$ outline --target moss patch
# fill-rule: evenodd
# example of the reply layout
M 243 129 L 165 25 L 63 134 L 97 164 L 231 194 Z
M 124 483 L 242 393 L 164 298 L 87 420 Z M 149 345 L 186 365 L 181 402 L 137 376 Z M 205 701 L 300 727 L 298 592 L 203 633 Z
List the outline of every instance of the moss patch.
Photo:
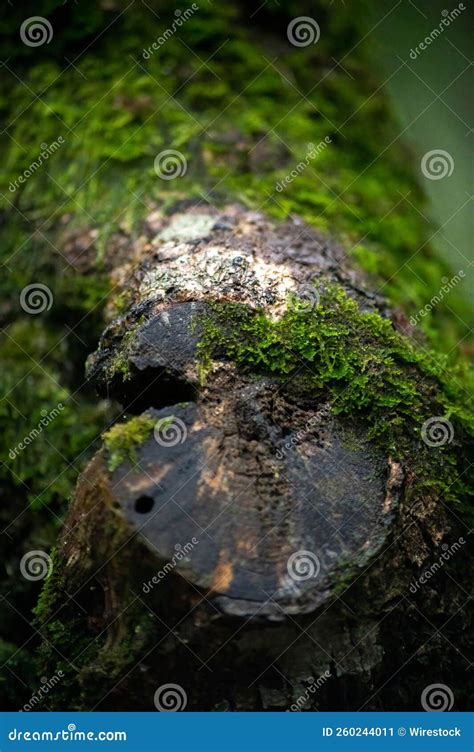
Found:
M 112 472 L 123 463 L 127 459 L 135 463 L 137 461 L 136 448 L 147 440 L 150 436 L 155 426 L 155 420 L 146 414 L 130 419 L 128 422 L 115 425 L 107 432 L 103 436 L 104 443 L 108 453 L 108 469 Z
M 198 348 L 201 369 L 208 369 L 214 357 L 229 358 L 251 372 L 273 374 L 278 377 L 290 377 L 297 388 L 321 400 L 330 400 L 334 412 L 346 415 L 365 424 L 371 437 L 382 445 L 385 451 L 395 459 L 408 462 L 414 468 L 416 493 L 421 493 L 429 489 L 443 495 L 444 500 L 459 503 L 469 489 L 460 443 L 474 435 L 474 421 L 465 403 L 465 394 L 458 374 L 446 370 L 446 359 L 434 353 L 417 348 L 405 337 L 395 331 L 391 322 L 374 313 L 362 313 L 340 287 L 326 291 L 318 308 L 311 309 L 297 300 L 291 300 L 284 315 L 279 320 L 272 320 L 261 310 L 254 310 L 242 304 L 215 302 L 210 315 L 203 320 L 203 336 Z M 449 420 L 453 428 L 454 441 L 438 447 L 428 446 L 422 439 L 422 426 L 431 416 Z
M 136 337 L 137 332 L 145 320 L 142 315 L 137 321 L 124 335 L 119 348 L 109 366 L 107 376 L 110 381 L 115 375 L 120 374 L 124 381 L 128 380 L 131 376 L 129 361 L 130 354 Z
M 0 450 L 3 461 L 0 470 L 0 478 L 14 488 L 18 504 L 24 498 L 31 506 L 39 508 L 53 503 L 61 512 L 65 507 L 79 469 L 95 450 L 98 445 L 101 431 L 114 414 L 109 403 L 100 402 L 76 388 L 74 382 L 66 380 L 61 371 L 64 360 L 68 358 L 68 349 L 59 330 L 45 328 L 44 324 L 38 320 L 29 321 L 24 318 L 13 323 L 4 334 L 2 353 L 3 366 L 0 383 L 4 398 L 0 405 Z

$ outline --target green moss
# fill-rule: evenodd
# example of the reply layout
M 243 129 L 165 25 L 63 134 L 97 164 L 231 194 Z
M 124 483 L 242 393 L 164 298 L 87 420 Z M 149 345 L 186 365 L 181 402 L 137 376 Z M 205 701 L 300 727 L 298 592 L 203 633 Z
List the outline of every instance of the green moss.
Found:
M 121 464 L 128 459 L 133 462 L 137 461 L 136 452 L 136 448 L 147 440 L 151 434 L 155 426 L 156 421 L 151 417 L 145 414 L 131 419 L 127 422 L 118 424 L 114 426 L 102 436 L 108 452 L 108 468 L 112 472 Z
M 158 420 L 155 425 L 156 430 L 158 433 L 166 430 L 169 426 L 173 425 L 173 424 L 175 420 L 174 416 L 167 416 L 163 418 Z
M 370 274 L 375 275 L 380 274 L 382 258 L 374 251 L 362 245 L 358 245 L 351 250 L 350 255 L 357 263 L 359 267 Z
M 40 624 L 46 622 L 54 612 L 59 596 L 55 573 L 57 561 L 57 549 L 53 548 L 50 553 L 51 561 L 51 566 L 49 574 L 45 579 L 36 605 L 33 611 L 34 614 Z
M 3 367 L 0 376 L 0 391 L 3 399 L 0 403 L 0 448 L 3 462 L 0 468 L 0 479 L 15 490 L 17 499 L 24 497 L 32 506 L 39 507 L 54 503 L 64 507 L 78 472 L 96 448 L 102 429 L 112 417 L 113 413 L 110 406 L 78 391 L 73 383 L 66 384 L 62 372 L 63 363 L 69 356 L 69 351 L 61 333 L 46 327 L 43 322 L 25 316 L 11 325 L 3 335 L 2 352 Z
M 104 556 L 114 564 L 107 568 L 106 580 L 95 577 L 95 568 L 85 552 L 75 567 L 70 567 L 63 555 L 59 557 L 52 551 L 53 566 L 51 575 L 45 582 L 35 612 L 34 624 L 43 638 L 37 657 L 38 670 L 49 675 L 60 669 L 64 674 L 60 682 L 48 696 L 48 709 L 61 710 L 67 707 L 76 710 L 88 710 L 104 700 L 104 686 L 113 686 L 130 669 L 137 664 L 139 657 L 143 655 L 149 642 L 153 644 L 156 627 L 153 616 L 133 594 L 140 587 L 142 571 L 133 566 L 137 555 L 133 545 L 125 547 L 124 542 L 129 542 L 129 529 L 113 523 L 109 528 L 98 525 L 97 541 L 91 539 L 91 530 L 86 532 L 85 551 L 97 545 L 105 545 Z M 109 596 L 114 604 L 122 604 L 115 614 L 104 613 L 104 602 Z M 66 594 L 72 591 L 76 594 L 73 600 Z M 126 599 L 130 599 L 127 608 L 122 607 Z
M 125 290 L 113 298 L 115 299 L 113 301 L 115 316 L 118 317 L 124 314 L 128 311 L 132 298 L 132 294 L 130 290 Z
M 136 338 L 137 332 L 145 320 L 143 316 L 124 334 L 119 348 L 112 359 L 108 368 L 107 375 L 108 380 L 110 380 L 119 373 L 123 380 L 126 381 L 131 378 L 131 374 L 129 360 L 131 351 Z
M 73 614 L 62 611 L 61 615 L 65 620 L 55 619 L 40 625 L 43 640 L 38 657 L 39 662 L 47 671 L 62 672 L 62 678 L 48 696 L 46 701 L 49 709 L 54 710 L 60 710 L 66 707 L 75 710 L 89 708 L 83 695 L 79 690 L 78 680 L 81 670 L 97 657 L 103 642 L 95 636 L 86 636 L 86 626 L 83 619 L 74 618 Z
M 48 694 L 47 703 L 49 709 L 62 708 L 66 706 L 79 710 L 79 700 L 77 688 L 77 672 L 96 656 L 103 642 L 88 631 L 86 621 L 83 616 L 83 611 L 77 608 L 77 601 L 67 600 L 66 605 L 63 600 L 64 588 L 64 579 L 60 559 L 55 548 L 51 552 L 52 566 L 51 573 L 45 580 L 37 603 L 33 611 L 34 616 L 33 624 L 42 636 L 42 643 L 37 654 L 38 674 L 62 671 L 61 681 L 54 687 L 54 691 Z
M 177 198 L 210 196 L 213 203 L 232 197 L 281 218 L 295 212 L 314 225 L 338 235 L 350 249 L 360 245 L 354 259 L 378 278 L 392 299 L 416 313 L 438 290 L 448 267 L 434 255 L 428 241 L 433 229 L 412 206 L 422 209 L 425 201 L 413 175 L 411 155 L 397 137 L 399 131 L 372 71 L 369 42 L 364 43 L 367 2 L 360 0 L 334 13 L 329 0 L 318 2 L 317 15 L 323 32 L 318 44 L 296 49 L 285 40 L 288 20 L 298 14 L 298 2 L 293 9 L 264 7 L 259 16 L 280 40 L 258 33 L 244 8 L 216 5 L 201 7 L 161 49 L 145 58 L 140 55 L 156 38 L 149 27 L 150 11 L 144 6 L 122 15 L 115 23 L 113 37 L 104 33 L 81 59 L 82 78 L 73 67 L 44 58 L 21 75 L 23 83 L 7 78 L 3 106 L 12 122 L 6 158 L 6 185 L 38 157 L 38 143 L 53 142 L 63 130 L 64 143 L 14 195 L 19 209 L 40 218 L 54 212 L 49 224 L 69 212 L 71 227 L 94 224 L 98 231 L 97 254 L 100 263 L 108 238 L 117 230 L 117 216 L 125 231 L 136 232 L 152 198 L 164 205 Z M 153 168 L 155 156 L 165 149 L 178 149 L 187 161 L 187 173 L 175 180 L 161 181 Z M 448 349 L 467 333 L 464 324 L 451 316 L 444 302 L 429 317 L 437 327 L 443 326 Z M 275 187 L 308 153 L 310 144 L 317 144 L 329 135 L 331 141 L 281 193 Z M 455 290 L 450 294 L 449 305 L 462 320 L 469 322 L 469 310 Z M 326 68 L 339 43 L 348 75 L 340 67 Z M 159 6 L 160 24 L 164 28 L 174 22 L 173 10 Z M 189 47 L 208 58 L 210 49 L 215 51 L 206 66 L 188 52 Z M 31 101 L 31 89 L 43 91 L 41 99 Z M 275 62 L 262 68 L 262 56 Z M 18 115 L 27 110 L 28 120 Z M 81 10 L 71 8 L 72 17 Z
M 396 331 L 390 321 L 375 313 L 361 313 L 356 303 L 338 287 L 327 291 L 318 307 L 312 310 L 297 300 L 290 300 L 286 311 L 279 320 L 270 319 L 264 312 L 236 303 L 213 303 L 211 314 L 202 320 L 203 334 L 198 350 L 202 368 L 207 369 L 215 356 L 231 359 L 250 372 L 274 374 L 277 378 L 293 376 L 295 386 L 318 399 L 331 401 L 333 413 L 345 415 L 367 426 L 369 434 L 394 458 L 415 466 L 416 493 L 435 489 L 446 500 L 458 503 L 468 490 L 468 477 L 461 477 L 463 457 L 457 442 L 468 436 L 474 437 L 474 421 L 465 403 L 461 374 L 446 369 L 446 359 L 433 352 L 422 350 Z M 422 442 L 421 429 L 424 422 L 435 415 L 452 422 L 456 445 L 448 444 L 435 449 Z

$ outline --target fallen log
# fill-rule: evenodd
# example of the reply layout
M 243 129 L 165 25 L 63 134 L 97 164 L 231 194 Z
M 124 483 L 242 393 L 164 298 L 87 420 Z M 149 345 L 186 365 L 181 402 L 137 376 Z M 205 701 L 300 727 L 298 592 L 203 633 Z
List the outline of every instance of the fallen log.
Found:
M 465 606 L 468 575 L 455 555 L 465 544 L 465 419 L 442 369 L 413 337 L 408 320 L 370 287 L 341 246 L 294 217 L 281 225 L 235 204 L 219 209 L 202 203 L 150 214 L 140 239 L 130 240 L 113 273 L 123 311 L 113 317 L 88 363 L 88 375 L 100 393 L 122 402 L 128 417 L 104 434 L 104 444 L 81 477 L 54 556 L 53 574 L 46 582 L 37 611 L 45 671 L 63 670 L 65 677 L 49 702 L 56 708 L 236 710 L 365 709 L 417 710 L 436 663 L 438 682 L 448 685 L 460 710 L 469 695 L 459 679 L 469 641 Z M 423 577 L 436 562 L 436 592 Z

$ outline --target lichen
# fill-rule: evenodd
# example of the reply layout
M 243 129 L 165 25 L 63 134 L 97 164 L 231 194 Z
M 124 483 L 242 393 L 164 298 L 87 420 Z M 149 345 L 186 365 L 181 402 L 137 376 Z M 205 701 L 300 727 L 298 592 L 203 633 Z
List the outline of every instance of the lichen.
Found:
M 117 424 L 103 435 L 104 444 L 108 452 L 108 467 L 111 473 L 120 466 L 124 461 L 129 460 L 134 463 L 137 461 L 136 449 L 149 438 L 155 426 L 155 420 L 146 414 L 132 418 L 128 422 Z

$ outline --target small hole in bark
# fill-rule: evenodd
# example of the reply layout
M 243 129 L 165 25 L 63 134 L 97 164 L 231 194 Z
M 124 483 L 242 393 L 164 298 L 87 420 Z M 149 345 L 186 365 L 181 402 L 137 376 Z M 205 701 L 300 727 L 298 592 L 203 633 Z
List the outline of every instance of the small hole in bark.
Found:
M 152 497 L 143 495 L 136 499 L 135 504 L 135 511 L 142 514 L 145 514 L 151 511 L 154 505 L 154 500 Z

